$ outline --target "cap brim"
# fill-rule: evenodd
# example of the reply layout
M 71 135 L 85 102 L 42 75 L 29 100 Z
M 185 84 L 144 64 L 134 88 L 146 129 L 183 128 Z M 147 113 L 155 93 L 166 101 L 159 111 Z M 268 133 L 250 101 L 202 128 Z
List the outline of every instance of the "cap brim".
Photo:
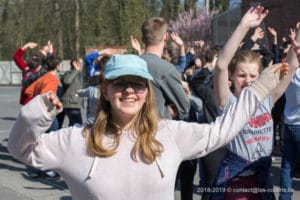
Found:
M 152 80 L 153 80 L 153 77 L 147 72 L 140 70 L 118 69 L 113 71 L 112 71 L 105 74 L 105 79 L 112 80 L 110 79 L 115 79 L 122 76 L 129 76 L 129 75 L 133 76 L 137 76 L 145 79 Z

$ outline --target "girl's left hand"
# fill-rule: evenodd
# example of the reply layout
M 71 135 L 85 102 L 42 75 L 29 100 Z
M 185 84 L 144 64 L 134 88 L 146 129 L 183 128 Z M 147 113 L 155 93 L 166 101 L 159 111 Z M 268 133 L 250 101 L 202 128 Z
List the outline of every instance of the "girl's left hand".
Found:
M 243 17 L 241 21 L 241 23 L 250 28 L 253 28 L 258 26 L 268 14 L 270 12 L 267 10 L 263 8 L 265 7 L 259 6 L 255 7 L 251 7 L 246 13 Z

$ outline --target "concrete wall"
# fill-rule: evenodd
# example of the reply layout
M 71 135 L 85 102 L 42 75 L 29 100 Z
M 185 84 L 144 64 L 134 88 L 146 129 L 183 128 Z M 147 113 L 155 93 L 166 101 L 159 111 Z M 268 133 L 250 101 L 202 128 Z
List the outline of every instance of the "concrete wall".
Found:
M 0 61 L 0 86 L 3 85 L 20 85 L 21 83 L 22 78 L 22 74 L 21 70 L 17 67 L 14 61 Z M 60 73 L 64 73 L 66 71 L 70 69 L 70 61 L 66 60 L 65 59 L 62 63 L 62 69 Z

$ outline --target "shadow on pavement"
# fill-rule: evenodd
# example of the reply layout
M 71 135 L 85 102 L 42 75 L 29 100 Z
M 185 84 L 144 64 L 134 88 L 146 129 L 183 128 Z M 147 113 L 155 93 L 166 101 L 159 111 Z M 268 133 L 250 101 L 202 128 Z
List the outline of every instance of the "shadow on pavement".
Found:
M 70 196 L 64 196 L 59 199 L 61 200 L 72 200 L 72 197 Z
M 15 163 L 22 164 L 22 163 L 9 154 L 9 153 L 6 147 L 1 143 L 0 144 L 0 160 L 3 161 L 11 161 Z M 8 163 L 3 164 L 5 163 L 0 163 L 0 169 L 7 169 L 13 171 L 23 171 L 24 168 L 20 167 L 13 166 L 6 164 Z M 5 141 L 8 139 L 4 140 Z
M 0 169 L 6 169 L 10 171 L 13 171 L 21 173 L 22 177 L 26 180 L 33 182 L 39 182 L 46 185 L 50 186 L 49 190 L 53 189 L 57 189 L 62 191 L 67 190 L 68 190 L 66 183 L 59 177 L 55 179 L 51 179 L 43 177 L 36 178 L 32 178 L 28 175 L 28 171 L 29 167 L 28 167 L 24 164 L 16 159 L 11 155 L 9 153 L 6 146 L 2 144 L 7 142 L 7 139 L 4 139 L 0 144 Z M 37 189 L 46 190 L 48 189 L 42 188 L 26 188 L 29 189 Z M 62 200 L 68 200 L 67 196 L 66 198 Z M 1 164 L 1 161 L 5 161 L 3 162 Z
M 67 190 L 68 190 L 67 186 L 63 180 L 59 177 L 54 179 L 50 179 L 45 177 L 32 178 L 25 173 L 22 173 L 23 178 L 29 181 L 35 182 L 39 182 L 50 186 L 52 187 L 47 189 L 45 188 L 33 188 L 25 187 L 28 189 L 38 189 L 45 190 L 58 189 L 62 191 Z
M 15 121 L 16 119 L 16 117 L 4 117 L 0 118 L 0 119 L 10 121 Z

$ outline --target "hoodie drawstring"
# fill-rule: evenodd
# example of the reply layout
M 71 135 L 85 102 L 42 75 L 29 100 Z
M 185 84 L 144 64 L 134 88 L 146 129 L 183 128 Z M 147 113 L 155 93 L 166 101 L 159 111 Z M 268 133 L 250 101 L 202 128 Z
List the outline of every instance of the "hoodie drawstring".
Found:
M 161 177 L 162 178 L 164 178 L 164 174 L 162 169 L 159 164 L 158 159 L 155 159 L 155 162 L 159 170 Z
M 92 163 L 91 167 L 88 174 L 87 179 L 93 178 L 92 177 L 96 168 L 97 164 L 98 161 L 97 156 L 95 156 Z

